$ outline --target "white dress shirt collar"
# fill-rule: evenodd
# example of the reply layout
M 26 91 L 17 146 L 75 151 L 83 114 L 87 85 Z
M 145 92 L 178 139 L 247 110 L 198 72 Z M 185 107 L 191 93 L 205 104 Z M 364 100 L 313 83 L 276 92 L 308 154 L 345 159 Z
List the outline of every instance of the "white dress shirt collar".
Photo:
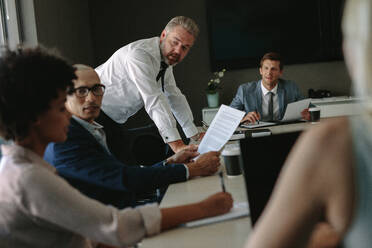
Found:
M 264 96 L 270 91 L 266 89 L 262 82 L 262 80 L 260 81 L 262 93 L 263 97 Z M 277 93 L 278 85 L 277 83 L 276 85 L 270 92 L 274 93 L 275 96 Z
M 108 147 L 106 139 L 106 135 L 103 129 L 104 127 L 98 123 L 94 121 L 91 123 L 88 122 L 76 116 L 72 115 L 72 118 L 78 122 L 80 124 L 89 132 L 90 132 L 97 141 L 110 155 L 111 153 Z
M 74 115 L 72 115 L 72 118 L 75 120 L 85 128 L 89 131 L 92 132 L 93 132 L 98 129 L 103 129 L 104 127 L 98 123 L 94 121 L 92 122 L 94 123 L 90 123 Z

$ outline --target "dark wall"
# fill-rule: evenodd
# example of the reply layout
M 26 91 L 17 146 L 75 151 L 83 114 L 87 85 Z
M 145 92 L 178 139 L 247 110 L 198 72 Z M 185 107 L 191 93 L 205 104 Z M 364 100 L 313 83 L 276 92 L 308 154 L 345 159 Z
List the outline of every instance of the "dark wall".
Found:
M 77 63 L 92 64 L 94 60 L 94 55 L 92 47 L 92 42 L 90 18 L 89 4 L 89 0 L 66 0 L 60 1 L 52 0 L 34 0 L 34 5 L 36 28 L 38 43 L 50 48 L 57 48 L 62 54 L 65 57 L 73 63 Z
M 204 90 L 211 74 L 209 70 L 209 64 L 207 34 L 204 1 L 193 0 L 191 1 L 146 1 L 145 7 L 142 1 L 105 1 L 103 5 L 101 0 L 91 1 L 92 5 L 92 24 L 96 66 L 102 63 L 116 50 L 122 46 L 136 40 L 155 36 L 159 36 L 164 27 L 171 18 L 178 15 L 183 15 L 191 17 L 200 25 L 201 33 L 193 48 L 184 61 L 175 67 L 174 72 L 177 84 L 181 90 L 186 96 L 193 111 L 197 124 L 200 124 L 201 116 L 201 108 L 206 106 L 206 102 Z M 139 121 L 133 120 L 134 124 L 143 121 L 146 117 L 134 116 Z
M 206 8 L 205 0 L 175 1 L 146 1 L 145 5 L 140 1 L 118 1 L 112 0 L 107 1 L 93 0 L 91 4 L 92 27 L 95 56 L 95 66 L 103 63 L 115 50 L 132 41 L 159 35 L 166 24 L 173 16 L 182 15 L 191 17 L 199 24 L 201 32 L 197 41 L 185 60 L 174 68 L 177 85 L 186 96 L 193 111 L 196 123 L 200 125 L 201 115 L 201 109 L 207 105 L 204 89 L 212 75 L 210 68 L 208 35 L 207 31 Z M 309 88 L 319 89 L 324 88 L 331 90 L 335 95 L 350 95 L 350 81 L 343 61 L 333 62 L 311 64 L 293 65 L 285 67 L 284 78 L 295 80 L 299 85 L 303 93 L 307 94 Z M 259 79 L 258 68 L 232 71 L 227 72 L 222 80 L 221 103 L 229 104 L 236 92 L 237 88 L 241 83 Z
M 114 51 L 134 40 L 158 36 L 168 21 L 174 16 L 183 15 L 191 17 L 199 24 L 201 32 L 199 37 L 191 51 L 184 61 L 174 68 L 174 72 L 178 86 L 187 98 L 194 114 L 196 124 L 200 125 L 201 117 L 201 109 L 207 105 L 204 89 L 212 76 L 210 69 L 208 35 L 207 31 L 206 8 L 205 0 L 156 1 L 114 0 L 66 0 L 62 1 L 34 0 L 39 42 L 49 46 L 58 47 L 67 56 L 76 62 L 87 63 L 97 67 L 111 56 Z M 306 95 L 309 88 L 320 89 L 327 89 L 336 95 L 350 95 L 350 80 L 343 61 L 332 62 L 292 65 L 285 67 L 283 77 L 297 82 L 302 92 Z M 221 103 L 229 105 L 239 85 L 245 82 L 259 79 L 258 68 L 231 71 L 227 72 L 222 80 Z M 148 121 L 147 116 L 144 111 L 128 122 L 130 126 L 136 126 Z

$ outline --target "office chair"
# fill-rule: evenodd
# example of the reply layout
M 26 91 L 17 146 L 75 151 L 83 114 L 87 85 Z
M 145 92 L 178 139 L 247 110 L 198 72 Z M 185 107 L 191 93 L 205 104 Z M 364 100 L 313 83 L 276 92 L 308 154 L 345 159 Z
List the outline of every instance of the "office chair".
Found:
M 168 145 L 164 143 L 154 123 L 143 127 L 128 129 L 127 131 L 129 135 L 130 139 L 130 145 L 129 150 L 132 155 L 132 160 L 133 164 L 141 165 L 146 166 L 150 166 L 167 158 Z
M 161 137 L 155 124 L 150 124 L 145 126 L 137 128 L 132 128 L 127 130 L 127 134 L 129 138 L 130 142 L 129 149 L 131 157 L 130 158 L 131 164 L 139 165 L 144 166 L 150 166 L 158 162 L 165 160 L 168 156 L 169 146 L 165 144 Z M 162 189 L 157 189 L 153 192 L 138 194 L 136 197 L 136 204 L 143 204 L 156 201 L 160 202 L 165 192 L 166 188 L 160 188 Z

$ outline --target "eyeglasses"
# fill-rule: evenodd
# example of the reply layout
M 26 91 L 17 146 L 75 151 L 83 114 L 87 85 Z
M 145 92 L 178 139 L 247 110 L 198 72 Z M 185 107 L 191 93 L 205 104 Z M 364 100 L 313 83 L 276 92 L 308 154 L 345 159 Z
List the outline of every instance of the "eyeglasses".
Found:
M 75 93 L 76 96 L 79 97 L 84 97 L 88 96 L 88 95 L 90 91 L 96 96 L 103 96 L 103 95 L 105 91 L 105 86 L 102 84 L 97 84 L 91 87 L 86 87 L 84 86 L 73 89 L 70 92 L 70 94 Z

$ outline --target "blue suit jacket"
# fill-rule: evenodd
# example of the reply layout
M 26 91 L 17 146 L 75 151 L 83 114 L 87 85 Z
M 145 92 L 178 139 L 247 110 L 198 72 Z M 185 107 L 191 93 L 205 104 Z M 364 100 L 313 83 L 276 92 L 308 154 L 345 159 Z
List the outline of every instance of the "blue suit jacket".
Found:
M 236 95 L 232 101 L 230 106 L 237 109 L 245 111 L 246 113 L 254 111 L 258 111 L 261 116 L 263 116 L 262 109 L 262 99 L 261 80 L 258 81 L 250 82 L 240 85 Z M 283 118 L 288 103 L 298 101 L 304 99 L 304 98 L 296 84 L 292 81 L 287 80 L 279 79 L 277 92 L 279 101 L 279 119 Z
M 67 140 L 62 143 L 50 143 L 47 147 L 46 151 L 44 155 L 44 159 L 57 168 L 58 173 L 68 181 L 72 185 L 88 196 L 104 203 L 113 205 L 117 207 L 122 208 L 133 204 L 134 197 L 135 193 L 148 192 L 160 187 L 166 186 L 169 184 L 184 181 L 186 180 L 186 170 L 184 165 L 180 164 L 174 164 L 163 166 L 162 162 L 149 167 L 131 166 L 123 164 L 105 150 L 89 131 L 84 128 L 75 120 L 71 118 Z

